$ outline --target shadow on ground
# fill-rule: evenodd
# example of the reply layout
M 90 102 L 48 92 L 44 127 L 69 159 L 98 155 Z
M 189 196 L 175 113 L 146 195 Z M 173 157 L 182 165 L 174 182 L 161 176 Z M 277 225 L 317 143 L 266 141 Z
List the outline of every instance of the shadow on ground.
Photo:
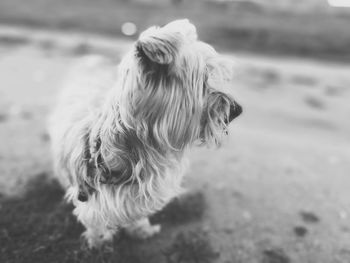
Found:
M 159 236 L 147 241 L 139 241 L 130 239 L 123 234 L 114 241 L 113 248 L 106 248 L 99 250 L 88 251 L 81 246 L 80 238 L 83 228 L 72 215 L 73 207 L 62 201 L 64 194 L 57 182 L 48 179 L 47 174 L 41 174 L 29 182 L 25 193 L 19 197 L 10 197 L 0 196 L 0 241 L 1 245 L 0 262 L 61 262 L 110 262 L 127 263 L 156 262 L 175 263 L 179 262 L 188 263 L 202 263 L 211 262 L 217 258 L 218 254 L 212 247 L 206 232 L 201 229 L 201 222 L 205 208 L 204 195 L 198 192 L 175 200 L 162 211 L 152 217 L 151 222 L 156 223 L 161 223 L 165 229 Z M 190 230 L 185 231 L 186 226 L 190 225 Z

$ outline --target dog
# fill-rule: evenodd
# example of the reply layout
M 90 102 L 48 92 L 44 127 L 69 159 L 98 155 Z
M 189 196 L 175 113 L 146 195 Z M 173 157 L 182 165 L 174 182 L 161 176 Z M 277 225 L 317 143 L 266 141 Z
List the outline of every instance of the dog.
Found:
M 83 235 L 90 248 L 97 247 L 112 240 L 114 236 L 121 228 L 134 237 L 145 239 L 152 236 L 160 231 L 160 225 L 151 225 L 148 217 L 162 208 L 182 191 L 181 182 L 186 170 L 186 154 L 191 146 L 200 145 L 220 145 L 228 131 L 228 124 L 242 113 L 242 108 L 225 89 L 229 88 L 233 73 L 233 62 L 218 54 L 212 46 L 198 40 L 195 26 L 186 19 L 174 21 L 162 27 L 153 26 L 141 33 L 129 52 L 124 56 L 119 64 L 105 58 L 90 57 L 84 60 L 73 69 L 68 77 L 56 108 L 51 116 L 49 131 L 51 139 L 55 174 L 66 191 L 66 197 L 75 207 L 73 212 L 86 229 Z

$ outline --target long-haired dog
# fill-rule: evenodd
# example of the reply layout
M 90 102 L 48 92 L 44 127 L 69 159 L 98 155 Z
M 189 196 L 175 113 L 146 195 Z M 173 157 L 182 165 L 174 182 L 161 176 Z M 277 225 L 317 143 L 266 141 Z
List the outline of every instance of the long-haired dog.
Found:
M 184 173 L 186 149 L 195 144 L 214 144 L 219 145 L 227 131 L 228 124 L 241 113 L 242 109 L 224 89 L 228 84 L 232 74 L 232 63 L 221 56 L 208 44 L 198 41 L 195 26 L 187 20 L 178 20 L 161 27 L 152 27 L 143 32 L 132 48 L 117 65 L 102 59 L 90 59 L 83 61 L 83 65 L 71 74 L 50 123 L 50 133 L 52 142 L 54 163 L 57 177 L 67 191 L 67 196 L 75 206 L 74 213 L 78 219 L 86 228 L 84 235 L 90 247 L 96 247 L 112 239 L 117 230 L 123 228 L 129 233 L 140 238 L 150 237 L 161 230 L 159 225 L 149 225 L 148 216 L 164 207 L 170 200 L 181 192 L 181 183 Z

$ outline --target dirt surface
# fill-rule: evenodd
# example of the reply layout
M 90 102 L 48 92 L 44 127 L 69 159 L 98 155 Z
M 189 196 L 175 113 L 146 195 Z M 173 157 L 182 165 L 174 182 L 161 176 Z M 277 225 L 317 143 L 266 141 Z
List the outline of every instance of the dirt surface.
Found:
M 116 238 L 113 246 L 99 251 L 88 251 L 80 245 L 80 235 L 83 230 L 71 214 L 72 207 L 62 202 L 63 192 L 52 178 L 49 142 L 46 130 L 46 117 L 53 104 L 62 79 L 67 69 L 80 55 L 79 49 L 69 51 L 46 46 L 22 46 L 5 45 L 0 48 L 0 242 L 0 262 L 159 262 L 172 263 L 176 262 L 265 263 L 333 263 L 350 261 L 350 160 L 350 66 L 302 60 L 273 59 L 239 54 L 235 56 L 237 72 L 231 91 L 244 108 L 244 114 L 232 124 L 230 137 L 220 150 L 201 148 L 191 151 L 191 166 L 185 182 L 188 192 L 151 219 L 153 223 L 159 222 L 164 226 L 160 235 L 147 241 L 130 240 L 123 235 Z

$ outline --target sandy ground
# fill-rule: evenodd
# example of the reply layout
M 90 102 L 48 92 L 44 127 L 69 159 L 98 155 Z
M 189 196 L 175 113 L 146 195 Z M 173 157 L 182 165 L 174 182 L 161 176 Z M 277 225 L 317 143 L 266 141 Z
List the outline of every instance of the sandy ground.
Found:
M 307 263 L 325 263 L 350 262 L 350 120 L 350 65 L 325 63 L 296 59 L 272 59 L 244 54 L 234 56 L 237 63 L 236 81 L 231 91 L 244 108 L 244 114 L 232 124 L 230 137 L 220 150 L 202 148 L 193 150 L 191 155 L 192 163 L 185 184 L 189 193 L 152 220 L 163 224 L 163 233 L 147 242 L 124 242 L 123 237 L 118 241 L 124 253 L 117 262 L 159 262 L 286 263 L 290 262 Z M 54 48 L 50 45 L 38 47 L 32 45 L 15 47 L 3 45 L 0 49 L 0 242 L 0 262 L 83 262 L 115 262 L 113 252 L 106 252 L 104 256 L 90 254 L 79 248 L 79 235 L 83 230 L 70 215 L 72 208 L 61 203 L 62 193 L 58 186 L 44 179 L 51 176 L 51 165 L 45 120 L 54 102 L 61 80 L 70 64 L 79 57 L 76 53 Z

